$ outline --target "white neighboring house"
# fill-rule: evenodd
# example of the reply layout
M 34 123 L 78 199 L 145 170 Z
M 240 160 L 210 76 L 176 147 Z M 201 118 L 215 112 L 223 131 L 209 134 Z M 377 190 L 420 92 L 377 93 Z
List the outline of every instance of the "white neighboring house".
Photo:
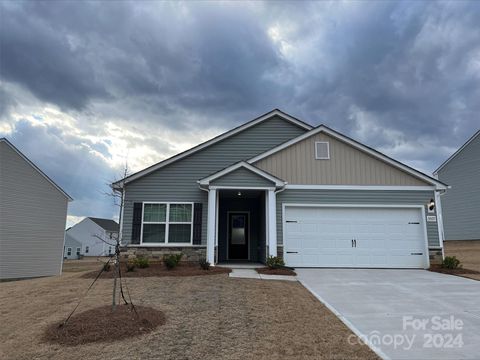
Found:
M 66 239 L 69 238 L 81 244 L 80 254 L 84 256 L 108 256 L 114 254 L 115 250 L 115 243 L 118 236 L 119 228 L 119 224 L 110 219 L 88 217 L 66 230 Z M 72 241 L 71 251 L 71 255 L 68 255 L 68 248 L 66 244 L 65 248 L 64 257 L 69 258 L 79 258 L 76 255 L 76 247 Z
M 79 259 L 83 254 L 83 248 L 82 244 L 78 241 L 76 240 L 66 232 L 65 236 L 64 255 L 64 259 Z

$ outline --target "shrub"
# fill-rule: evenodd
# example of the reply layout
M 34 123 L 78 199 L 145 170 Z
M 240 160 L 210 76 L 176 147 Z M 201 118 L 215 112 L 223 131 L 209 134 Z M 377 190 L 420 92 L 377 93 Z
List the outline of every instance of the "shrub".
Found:
M 209 270 L 210 268 L 210 263 L 205 259 L 201 259 L 199 262 L 200 267 L 204 270 Z
M 176 267 L 179 263 L 181 259 L 183 254 L 179 253 L 181 254 L 172 254 L 164 255 L 163 257 L 163 261 L 168 269 L 172 269 Z
M 285 266 L 283 259 L 277 256 L 270 256 L 267 258 L 266 265 L 271 269 L 277 268 Z
M 136 266 L 136 262 L 132 260 L 128 260 L 126 264 L 126 271 L 128 272 L 132 272 L 134 271 Z
M 446 256 L 442 263 L 442 268 L 453 269 L 461 268 L 460 262 L 459 258 L 458 260 L 455 256 Z
M 110 271 L 111 267 L 110 263 L 108 262 L 106 263 L 104 263 L 103 266 L 103 271 L 107 272 Z
M 150 264 L 149 259 L 144 257 L 137 257 L 135 260 L 135 266 L 139 268 L 148 268 Z

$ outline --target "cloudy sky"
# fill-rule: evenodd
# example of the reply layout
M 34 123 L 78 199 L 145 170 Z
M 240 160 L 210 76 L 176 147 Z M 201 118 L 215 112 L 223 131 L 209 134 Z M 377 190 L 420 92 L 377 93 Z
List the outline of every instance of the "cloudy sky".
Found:
M 280 2 L 256 3 L 202 2 L 40 2 L 4 1 L 0 0 L 0 137 L 6 137 L 49 175 L 76 200 L 69 206 L 69 225 L 85 216 L 113 217 L 118 214 L 110 199 L 102 194 L 109 190 L 106 184 L 119 177 L 126 161 L 131 171 L 139 170 L 275 108 L 279 108 L 313 125 L 325 124 L 425 172 L 430 172 L 480 127 L 480 2 Z

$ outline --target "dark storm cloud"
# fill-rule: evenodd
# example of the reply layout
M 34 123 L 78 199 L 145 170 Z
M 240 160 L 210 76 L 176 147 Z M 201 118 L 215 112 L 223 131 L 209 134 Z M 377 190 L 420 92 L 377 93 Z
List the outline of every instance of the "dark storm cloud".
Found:
M 56 144 L 59 157 L 40 160 L 63 182 L 72 181 L 73 196 L 97 203 L 98 190 L 113 173 L 107 122 L 124 129 L 125 150 L 134 145 L 144 145 L 144 153 L 134 155 L 147 163 L 154 162 L 178 150 L 175 146 L 179 141 L 196 142 L 209 131 L 225 130 L 277 107 L 313 124 L 324 123 L 411 165 L 431 172 L 480 126 L 480 2 L 282 2 L 250 3 L 172 2 L 4 2 L 0 2 L 0 73 L 4 84 L 0 83 L 0 126 L 4 121 L 14 128 L 14 140 L 19 141 L 33 153 L 51 143 Z M 74 120 L 81 136 L 57 123 L 44 127 L 32 127 L 31 123 L 15 121 L 12 115 L 30 117 L 34 111 L 27 107 L 24 114 L 17 114 L 25 102 L 22 91 L 31 93 L 39 102 L 55 104 Z M 81 175 L 73 180 L 71 171 L 89 169 L 96 178 Z M 88 135 L 105 136 L 105 141 L 90 141 Z

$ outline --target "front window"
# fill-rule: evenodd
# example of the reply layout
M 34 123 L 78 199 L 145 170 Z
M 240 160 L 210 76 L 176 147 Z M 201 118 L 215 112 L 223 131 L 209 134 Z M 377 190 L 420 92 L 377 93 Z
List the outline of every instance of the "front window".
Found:
M 72 252 L 72 250 L 69 246 L 69 248 L 67 248 L 67 255 L 70 256 L 71 256 Z
M 193 207 L 192 203 L 144 203 L 142 239 L 142 243 L 163 243 L 186 244 L 191 244 L 192 240 L 192 229 Z
M 81 251 L 81 248 L 77 247 L 76 250 L 76 255 L 79 256 Z
M 89 253 L 89 246 L 86 246 L 85 251 L 85 253 Z

